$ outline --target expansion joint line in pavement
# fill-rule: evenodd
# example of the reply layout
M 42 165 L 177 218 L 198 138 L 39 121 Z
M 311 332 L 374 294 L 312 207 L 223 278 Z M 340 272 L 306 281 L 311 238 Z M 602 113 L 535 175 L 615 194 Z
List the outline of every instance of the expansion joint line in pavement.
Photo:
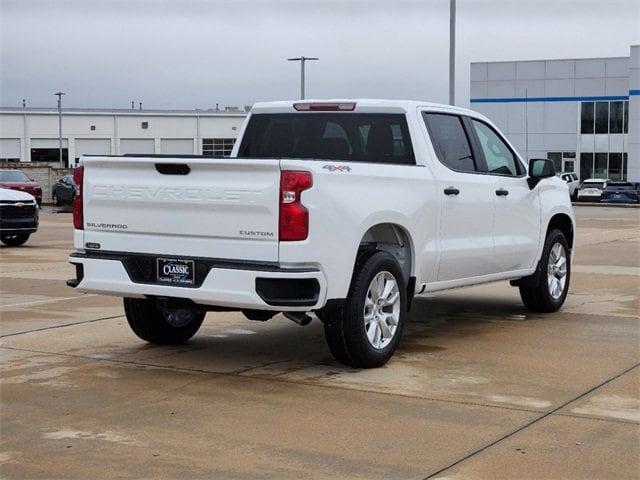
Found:
M 35 332 L 37 332 L 55 329 L 68 327 L 78 325 L 97 322 L 112 319 L 123 317 L 123 315 L 116 315 L 114 316 L 102 317 L 97 319 L 82 321 L 75 322 L 45 327 L 30 330 L 8 334 L 0 335 L 0 338 L 4 338 L 17 336 Z M 7 348 L 6 346 L 2 348 Z
M 518 428 L 471 452 L 465 455 L 461 458 L 446 466 L 426 476 L 423 480 L 429 480 L 475 456 L 503 441 L 511 437 L 559 411 L 567 406 L 609 383 L 621 377 L 627 373 L 640 366 L 640 362 L 620 372 L 565 402 L 552 410 L 541 415 L 526 423 Z

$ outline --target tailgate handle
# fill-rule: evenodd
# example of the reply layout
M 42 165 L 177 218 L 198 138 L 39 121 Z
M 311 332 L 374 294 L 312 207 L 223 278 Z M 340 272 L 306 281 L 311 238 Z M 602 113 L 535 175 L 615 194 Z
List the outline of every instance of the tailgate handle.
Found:
M 157 171 L 162 174 L 169 175 L 186 175 L 190 173 L 190 169 L 189 165 L 185 164 L 171 163 L 156 163 L 155 166 Z

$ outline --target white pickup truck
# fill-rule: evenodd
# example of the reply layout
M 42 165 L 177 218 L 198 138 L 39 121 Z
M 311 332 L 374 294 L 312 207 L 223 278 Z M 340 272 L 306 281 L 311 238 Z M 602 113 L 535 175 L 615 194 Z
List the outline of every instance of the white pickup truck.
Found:
M 74 200 L 75 252 L 69 255 L 77 276 L 67 283 L 78 290 L 124 297 L 125 314 L 133 331 L 145 341 L 163 344 L 183 343 L 197 332 L 207 311 L 241 310 L 249 320 L 267 320 L 280 311 L 301 325 L 316 317 L 322 321 L 330 350 L 339 361 L 357 367 L 378 367 L 389 359 L 398 345 L 414 295 L 506 279 L 519 288 L 525 307 L 536 312 L 554 312 L 562 306 L 569 288 L 571 252 L 574 248 L 574 215 L 565 183 L 556 176 L 551 160 L 531 160 L 528 167 L 488 118 L 465 109 L 413 101 L 359 100 L 256 103 L 246 120 L 231 157 L 140 155 L 110 156 L 84 156 L 74 174 L 79 191 Z

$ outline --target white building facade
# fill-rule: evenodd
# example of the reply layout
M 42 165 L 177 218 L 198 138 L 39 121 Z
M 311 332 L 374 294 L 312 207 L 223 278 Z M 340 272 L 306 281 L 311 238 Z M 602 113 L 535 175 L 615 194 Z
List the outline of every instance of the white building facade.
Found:
M 554 160 L 557 171 L 575 171 L 582 178 L 608 178 L 618 180 L 640 181 L 640 46 L 631 46 L 629 57 L 471 63 L 470 106 L 493 120 L 507 136 L 516 149 L 526 158 L 549 158 Z
M 132 153 L 145 154 L 190 154 L 220 156 L 229 155 L 246 114 L 241 111 L 124 110 L 78 109 L 64 109 L 62 116 L 62 134 L 63 156 L 66 166 L 72 166 L 82 154 L 117 155 Z M 14 108 L 0 108 L 0 161 L 59 164 L 59 130 L 57 109 Z

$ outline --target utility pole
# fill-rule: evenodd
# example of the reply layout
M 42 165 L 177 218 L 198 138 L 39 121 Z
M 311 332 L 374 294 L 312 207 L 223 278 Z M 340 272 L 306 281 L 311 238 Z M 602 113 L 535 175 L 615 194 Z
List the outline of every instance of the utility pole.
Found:
M 316 57 L 308 57 L 302 56 L 300 57 L 292 58 L 288 58 L 287 61 L 300 61 L 301 65 L 301 84 L 300 89 L 301 87 L 300 99 L 305 99 L 305 61 L 316 61 L 320 59 Z
M 453 106 L 455 103 L 455 34 L 456 12 L 456 0 L 450 0 L 450 35 L 449 58 L 449 104 Z
M 62 96 L 66 94 L 63 92 L 58 92 L 54 94 L 58 97 L 57 104 L 58 108 L 59 132 L 59 164 L 60 168 L 65 168 L 63 157 L 62 131 Z
M 526 161 L 528 165 L 529 159 L 529 154 L 528 121 L 528 88 L 525 88 L 525 141 Z

